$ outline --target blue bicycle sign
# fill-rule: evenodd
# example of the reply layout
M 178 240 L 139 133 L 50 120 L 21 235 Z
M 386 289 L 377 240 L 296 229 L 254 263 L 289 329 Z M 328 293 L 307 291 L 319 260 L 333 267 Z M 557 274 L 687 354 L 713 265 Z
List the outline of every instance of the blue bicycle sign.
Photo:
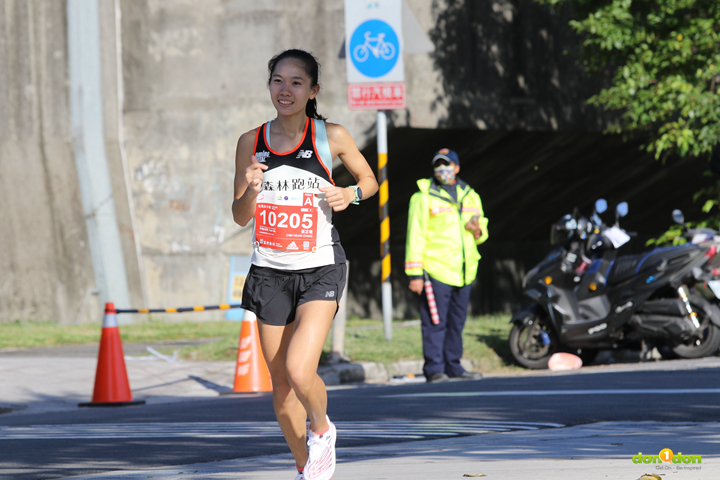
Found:
M 365 43 L 356 47 L 353 51 L 353 57 L 358 62 L 363 62 L 367 60 L 371 52 L 375 58 L 381 57 L 385 60 L 390 60 L 395 56 L 396 50 L 392 43 L 386 42 L 384 40 L 385 34 L 381 33 L 376 37 L 371 37 L 369 31 L 364 32 Z
M 380 77 L 390 72 L 397 62 L 399 57 L 398 52 L 400 50 L 398 38 L 393 28 L 384 21 L 372 19 L 360 24 L 351 36 L 349 50 L 352 62 L 359 72 L 368 77 Z

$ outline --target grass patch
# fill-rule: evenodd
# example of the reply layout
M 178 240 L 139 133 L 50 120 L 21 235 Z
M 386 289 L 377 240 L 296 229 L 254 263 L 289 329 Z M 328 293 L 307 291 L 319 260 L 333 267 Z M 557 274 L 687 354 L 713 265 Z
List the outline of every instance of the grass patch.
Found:
M 238 322 L 235 331 L 231 334 L 220 339 L 216 342 L 194 346 L 187 346 L 179 349 L 179 357 L 187 360 L 204 361 L 236 361 L 240 330 L 240 323 Z M 157 349 L 163 353 L 168 354 L 172 353 L 171 349 Z
M 401 327 L 393 329 L 393 339 L 389 341 L 385 340 L 381 322 L 376 320 L 355 320 L 347 321 L 345 340 L 345 353 L 354 362 L 364 361 L 388 364 L 403 360 L 423 360 L 421 332 L 419 325 Z M 486 315 L 478 317 L 469 317 L 463 332 L 464 358 L 476 362 L 481 371 L 516 371 L 522 369 L 513 364 L 508 344 L 508 339 L 510 328 L 508 315 Z M 330 351 L 330 338 L 325 345 L 324 354 Z
M 101 335 L 101 329 L 99 325 L 60 325 L 49 322 L 13 322 L 5 324 L 0 324 L 0 348 L 22 348 L 45 347 L 98 343 Z M 176 340 L 188 340 L 233 337 L 236 344 L 240 330 L 240 322 L 221 321 L 213 322 L 170 322 L 162 320 L 155 320 L 151 318 L 148 321 L 120 327 L 123 342 L 136 343 L 166 342 Z
M 123 343 L 150 343 L 210 339 L 216 339 L 210 343 L 179 348 L 179 357 L 188 360 L 217 361 L 235 361 L 236 357 L 241 323 L 229 321 L 207 322 L 173 322 L 150 319 L 146 322 L 120 326 Z M 396 322 L 391 341 L 385 341 L 381 320 L 349 319 L 346 324 L 345 353 L 354 362 L 364 361 L 388 364 L 402 360 L 422 360 L 420 325 L 401 326 L 404 322 Z M 517 371 L 522 369 L 513 365 L 507 342 L 510 328 L 508 315 L 488 315 L 477 317 L 469 317 L 463 333 L 464 358 L 474 360 L 483 372 Z M 16 322 L 0 325 L 0 348 L 26 348 L 99 343 L 101 330 L 98 325 L 76 325 L 64 326 L 46 322 Z M 325 345 L 323 356 L 329 354 L 331 341 L 330 335 Z M 171 354 L 175 347 L 158 348 L 162 353 Z
M 99 341 L 100 333 L 98 326 L 84 325 L 61 326 L 50 322 L 16 322 L 0 324 L 0 348 L 21 348 L 44 347 L 72 344 L 85 344 Z
M 513 371 L 525 371 L 525 369 L 515 364 L 512 358 L 508 341 L 511 324 L 509 323 L 510 315 L 502 314 L 496 314 L 469 318 L 463 331 L 464 358 L 474 360 L 479 367 L 480 371 L 506 372 Z

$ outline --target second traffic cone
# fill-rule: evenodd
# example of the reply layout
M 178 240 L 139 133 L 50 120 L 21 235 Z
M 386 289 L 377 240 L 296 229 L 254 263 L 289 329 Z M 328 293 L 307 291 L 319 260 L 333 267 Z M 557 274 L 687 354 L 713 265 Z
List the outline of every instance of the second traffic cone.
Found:
M 121 339 L 117 322 L 116 311 L 113 303 L 106 303 L 96 374 L 94 390 L 92 401 L 88 403 L 79 403 L 80 407 L 120 406 L 144 404 L 144 400 L 133 400 L 126 369 Z
M 252 392 L 265 392 L 272 391 L 272 385 L 269 371 L 260 346 L 259 335 L 257 323 L 257 319 L 254 313 L 246 310 L 244 316 L 241 329 L 238 351 L 233 392 L 239 393 Z

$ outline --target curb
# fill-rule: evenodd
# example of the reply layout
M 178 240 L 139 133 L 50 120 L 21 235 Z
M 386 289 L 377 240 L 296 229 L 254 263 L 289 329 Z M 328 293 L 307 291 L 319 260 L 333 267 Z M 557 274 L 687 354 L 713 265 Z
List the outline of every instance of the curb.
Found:
M 372 362 L 361 362 L 359 363 L 341 363 L 319 366 L 318 373 L 326 385 L 332 386 L 353 383 L 380 383 L 387 382 L 390 377 L 387 369 L 384 364 Z
M 327 386 L 334 386 L 352 383 L 385 383 L 394 377 L 410 375 L 423 376 L 423 360 L 409 360 L 392 363 L 388 365 L 376 362 L 340 363 L 336 363 L 319 366 L 318 373 Z M 475 363 L 469 360 L 462 359 L 461 363 L 466 370 L 471 371 L 476 370 Z

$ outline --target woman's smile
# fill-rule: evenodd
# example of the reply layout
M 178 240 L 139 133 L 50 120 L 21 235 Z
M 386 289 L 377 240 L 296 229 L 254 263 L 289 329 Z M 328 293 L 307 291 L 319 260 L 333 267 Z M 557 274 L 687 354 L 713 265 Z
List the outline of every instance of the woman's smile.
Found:
M 309 99 L 314 98 L 319 87 L 311 87 L 312 82 L 305 72 L 302 64 L 293 59 L 285 59 L 278 63 L 271 76 L 269 84 L 271 95 L 274 101 L 275 107 L 285 115 L 293 115 L 297 109 L 299 112 L 303 110 Z

